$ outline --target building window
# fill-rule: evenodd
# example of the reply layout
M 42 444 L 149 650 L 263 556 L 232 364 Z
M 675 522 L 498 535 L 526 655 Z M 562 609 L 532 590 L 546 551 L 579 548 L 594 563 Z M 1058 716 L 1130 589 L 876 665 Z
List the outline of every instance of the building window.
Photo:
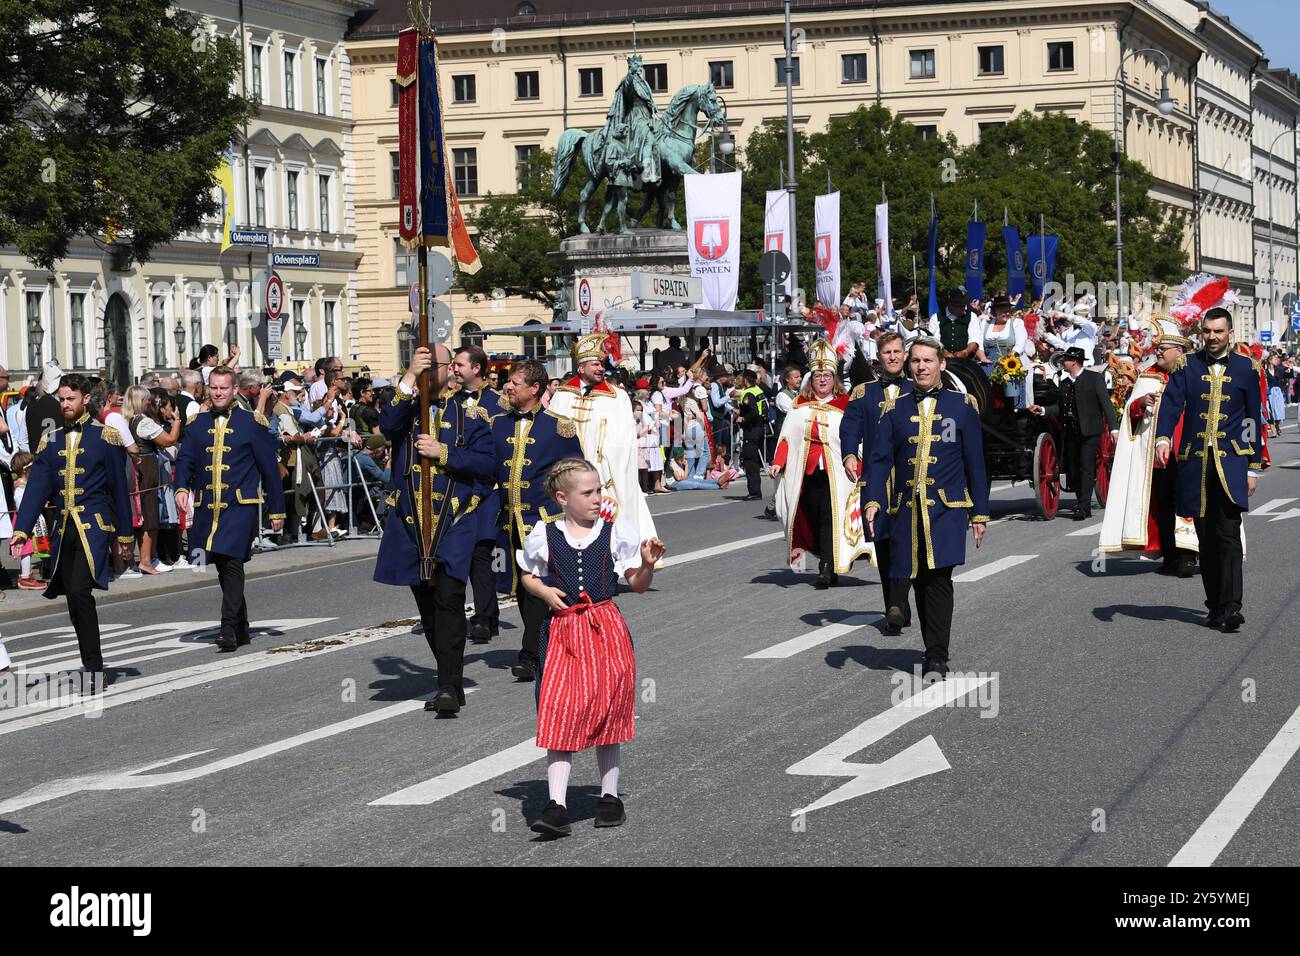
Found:
M 453 94 L 455 103 L 471 103 L 476 102 L 476 75 L 459 75 L 453 76 Z
M 544 362 L 546 358 L 547 348 L 547 336 L 540 335 L 522 335 L 523 345 L 523 352 L 526 358 Z M 536 320 L 530 320 L 524 323 L 525 326 L 540 326 L 540 322 Z
M 166 319 L 166 295 L 156 295 L 151 298 L 152 330 L 154 342 L 154 364 L 156 368 L 164 368 L 167 364 L 166 340 L 167 336 Z
M 978 48 L 979 74 L 983 76 L 1000 75 L 1004 74 L 1004 48 L 1000 46 L 982 46 Z
M 188 306 L 190 329 L 190 342 L 191 354 L 196 357 L 203 343 L 202 313 L 203 299 L 196 297 L 191 297 L 188 301 Z
M 400 172 L 400 154 L 397 152 L 390 152 L 391 178 L 391 198 L 396 199 L 399 197 Z
M 783 86 L 786 81 L 785 69 L 786 57 L 780 57 L 775 59 L 776 85 Z M 791 69 L 791 81 L 792 85 L 800 85 L 801 80 L 800 73 L 800 59 L 798 56 L 790 57 Z
M 979 136 L 982 139 L 986 131 L 997 128 L 1004 127 L 1007 123 L 1000 121 L 992 121 L 988 122 L 982 122 L 978 124 Z
M 317 112 L 322 115 L 327 113 L 327 87 L 328 65 L 327 59 L 317 57 L 316 62 L 316 90 Z
M 732 89 L 734 85 L 734 66 L 733 61 L 714 61 L 709 63 L 709 73 L 710 81 L 716 89 Z
M 865 82 L 867 78 L 867 55 L 864 53 L 842 54 L 842 78 L 845 83 Z
M 645 64 L 644 68 L 647 82 L 652 92 L 657 93 L 667 92 L 668 86 L 668 73 L 667 64 L 661 63 Z
M 324 233 L 332 232 L 330 215 L 331 209 L 331 198 L 330 191 L 332 178 L 328 175 L 320 175 L 318 179 L 319 189 L 319 209 L 320 231 Z
M 328 300 L 323 302 L 325 342 L 325 355 L 336 355 L 336 329 L 335 325 L 336 303 Z
M 26 298 L 27 324 L 29 329 L 33 324 L 43 328 L 41 318 L 42 292 L 27 291 Z M 43 364 L 43 352 L 44 338 L 40 345 L 34 345 L 31 336 L 27 335 L 29 357 L 28 362 L 29 368 L 40 369 Z
M 254 179 L 255 225 L 262 227 L 266 226 L 266 189 L 265 184 L 267 168 L 263 166 L 254 166 Z
M 1047 43 L 1048 53 L 1048 71 L 1072 71 L 1074 67 L 1074 46 L 1072 41 L 1064 41 L 1060 42 L 1051 42 Z
M 919 137 L 925 141 L 936 139 L 938 136 L 937 125 L 919 125 L 915 127 Z
M 401 88 L 396 80 L 397 79 L 390 79 L 390 92 L 391 96 L 390 103 L 390 107 L 395 108 L 399 105 L 399 100 Z
M 287 205 L 288 226 L 289 230 L 299 230 L 298 208 L 299 202 L 299 175 L 297 171 L 287 171 L 286 197 Z
M 290 110 L 295 109 L 296 75 L 296 54 L 287 51 L 284 55 L 284 78 L 285 108 Z
M 476 346 L 483 347 L 484 335 L 480 327 L 476 323 L 468 322 L 461 326 L 459 342 L 461 346 Z
M 910 79 L 935 78 L 935 52 L 932 48 L 926 50 L 915 50 L 910 52 Z
M 400 239 L 394 239 L 395 259 L 395 287 L 408 288 L 416 279 L 417 262 L 415 252 L 403 245 Z
M 293 351 L 299 360 L 303 360 L 307 353 L 308 330 L 304 315 L 306 303 L 304 299 L 294 299 L 291 305 L 293 345 Z
M 251 73 L 251 91 L 254 100 L 259 103 L 264 102 L 263 93 L 263 56 L 264 46 L 254 43 L 251 47 L 250 59 Z
M 580 96 L 603 96 L 603 70 L 598 67 L 595 68 L 579 68 Z
M 530 182 L 529 172 L 531 159 L 538 151 L 539 147 L 535 145 L 515 146 L 516 186 L 518 191 L 523 192 L 528 186 Z
M 74 368 L 85 368 L 85 326 L 84 315 L 86 295 L 82 293 L 73 293 L 70 297 L 71 355 L 71 363 Z
M 225 301 L 225 315 L 224 342 L 228 355 L 230 346 L 238 344 L 238 325 L 237 321 L 238 311 L 238 302 L 236 296 L 226 294 Z
M 477 152 L 475 148 L 458 148 L 453 150 L 454 186 L 459 196 L 476 196 L 478 192 L 477 165 Z
M 535 71 L 516 72 L 516 94 L 518 100 L 534 100 L 539 98 L 539 73 Z
M 516 10 L 516 16 L 532 16 L 536 15 L 536 8 L 534 4 L 528 0 L 525 0 L 517 5 Z

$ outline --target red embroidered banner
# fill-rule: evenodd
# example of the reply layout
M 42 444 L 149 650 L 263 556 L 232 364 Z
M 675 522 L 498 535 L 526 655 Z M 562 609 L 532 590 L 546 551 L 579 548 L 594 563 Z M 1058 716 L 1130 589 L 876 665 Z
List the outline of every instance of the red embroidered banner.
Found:
M 397 62 L 399 149 L 399 234 L 402 240 L 413 244 L 419 234 L 421 224 L 418 209 L 420 155 L 419 150 L 419 105 L 418 101 L 419 49 L 419 33 L 414 28 L 399 32 Z

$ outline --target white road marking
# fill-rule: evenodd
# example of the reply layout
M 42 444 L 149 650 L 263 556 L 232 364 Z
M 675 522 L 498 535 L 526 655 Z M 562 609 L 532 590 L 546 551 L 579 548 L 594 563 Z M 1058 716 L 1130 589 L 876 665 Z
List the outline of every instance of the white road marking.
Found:
M 1298 499 L 1293 497 L 1270 500 L 1258 507 L 1250 509 L 1246 514 L 1250 516 L 1263 516 L 1272 514 L 1282 507 Z
M 953 577 L 953 583 L 967 583 L 976 582 L 1010 568 L 1034 559 L 1039 555 L 1009 555 L 984 565 L 980 565 Z
M 782 530 L 770 533 L 736 541 L 675 556 L 670 555 L 663 559 L 663 567 L 666 568 L 722 555 L 745 548 L 779 539 L 784 539 L 785 534 Z
M 128 771 L 96 774 L 54 780 L 37 786 L 15 797 L 0 803 L 0 814 L 11 813 L 79 792 L 152 788 L 191 781 L 320 740 L 422 709 L 424 705 L 423 698 L 395 704 L 355 717 L 185 770 L 146 775 L 146 771 L 181 762 L 212 751 L 208 750 L 184 754 Z
M 1101 530 L 1102 524 L 1098 522 L 1067 533 L 1065 536 L 1074 537 L 1082 537 L 1099 535 Z
M 1243 824 L 1287 764 L 1300 748 L 1300 708 L 1298 708 L 1210 815 L 1170 862 L 1168 866 L 1211 866 Z
M 370 806 L 404 806 L 432 804 L 467 789 L 516 770 L 545 757 L 546 750 L 535 745 L 535 736 L 505 750 L 372 801 Z
M 710 503 L 661 512 L 652 512 L 652 517 L 656 518 L 708 509 L 720 506 L 733 504 L 738 502 L 730 500 L 724 500 Z
M 156 642 L 155 646 L 179 646 L 175 639 L 178 635 L 199 636 L 205 633 L 209 636 L 215 636 L 220 629 L 209 624 L 187 623 L 148 625 L 129 632 L 142 635 L 119 641 L 101 642 L 101 649 L 104 657 L 134 652 L 141 649 L 138 645 L 151 641 Z M 25 668 L 32 669 L 31 665 L 57 660 L 79 660 L 78 644 L 75 640 L 30 648 L 13 654 L 14 659 L 20 659 Z M 212 646 L 210 641 L 206 643 L 190 642 L 195 647 Z
M 826 625 L 800 636 L 784 641 L 748 655 L 744 659 L 782 659 L 791 657 L 805 650 L 821 645 L 881 619 L 882 615 L 877 613 L 852 615 L 841 622 Z
M 995 678 L 991 675 L 978 678 L 955 678 L 933 684 L 882 713 L 867 720 L 822 749 L 788 768 L 787 774 L 854 778 L 805 807 L 790 812 L 795 817 L 924 776 L 951 768 L 933 736 L 928 736 L 881 763 L 848 763 L 847 758 L 861 751 L 915 719 L 976 691 Z

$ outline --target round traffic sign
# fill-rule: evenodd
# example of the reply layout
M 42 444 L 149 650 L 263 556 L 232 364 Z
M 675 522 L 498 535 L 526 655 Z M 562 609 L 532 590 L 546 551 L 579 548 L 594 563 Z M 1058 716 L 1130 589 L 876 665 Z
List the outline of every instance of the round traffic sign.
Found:
M 760 257 L 759 268 L 760 277 L 765 283 L 782 284 L 788 279 L 791 269 L 791 263 L 789 257 L 782 251 L 774 249 L 766 252 Z
M 579 283 L 577 296 L 577 300 L 580 313 L 585 317 L 590 314 L 592 303 L 592 295 L 589 281 L 584 277 Z
M 426 270 L 429 289 L 429 295 L 436 297 L 445 294 L 450 288 L 452 284 L 453 274 L 450 260 L 441 254 L 432 254 L 427 257 Z
M 264 295 L 265 313 L 268 318 L 275 319 L 281 317 L 284 298 L 284 290 L 283 283 L 278 274 L 273 272 L 267 280 Z

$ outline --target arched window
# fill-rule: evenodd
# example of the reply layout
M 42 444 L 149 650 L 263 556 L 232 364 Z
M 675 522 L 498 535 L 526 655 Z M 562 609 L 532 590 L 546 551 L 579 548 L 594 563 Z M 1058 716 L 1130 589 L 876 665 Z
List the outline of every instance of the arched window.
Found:
M 544 334 L 522 336 L 523 342 L 522 351 L 526 358 L 544 362 L 546 358 L 546 344 L 547 338 Z M 540 322 L 536 320 L 529 320 L 523 324 L 529 326 L 540 326 Z
M 459 341 L 462 346 L 474 345 L 483 348 L 484 334 L 481 329 L 477 324 L 470 322 L 466 322 L 461 327 Z
M 537 10 L 535 5 L 527 0 L 524 0 L 517 5 L 516 12 L 516 16 L 531 16 L 536 15 Z

